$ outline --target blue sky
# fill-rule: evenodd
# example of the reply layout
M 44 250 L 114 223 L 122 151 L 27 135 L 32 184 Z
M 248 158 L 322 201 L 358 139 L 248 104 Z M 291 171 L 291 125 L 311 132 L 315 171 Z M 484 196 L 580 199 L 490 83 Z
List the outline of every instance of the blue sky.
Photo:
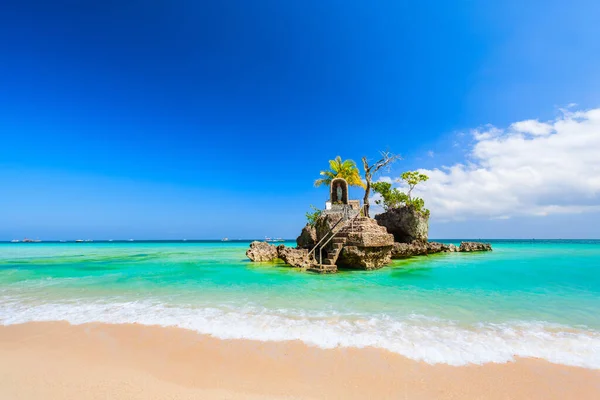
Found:
M 474 154 L 473 130 L 490 125 L 507 129 L 522 120 L 554 121 L 566 117 L 560 109 L 591 110 L 600 106 L 600 3 L 592 1 L 489 1 L 483 2 L 451 1 L 400 2 L 396 1 L 184 1 L 58 2 L 6 1 L 0 5 L 0 33 L 3 37 L 0 70 L 0 241 L 27 236 L 45 239 L 108 238 L 258 238 L 266 236 L 296 237 L 310 203 L 322 207 L 328 191 L 311 186 L 330 158 L 376 158 L 379 150 L 389 149 L 404 156 L 387 175 L 393 177 L 405 170 L 421 168 L 433 171 L 470 161 Z M 594 208 L 563 208 L 510 214 L 501 209 L 448 215 L 448 209 L 432 210 L 431 237 L 600 237 L 600 212 Z M 596 183 L 591 176 L 578 190 L 592 203 L 598 204 Z M 531 193 L 519 195 L 518 208 L 531 209 Z M 436 192 L 437 199 L 456 192 L 443 185 Z M 577 156 L 577 146 L 554 158 Z M 592 143 L 587 135 L 579 147 L 588 149 Z M 558 184 L 553 196 L 569 189 Z M 539 155 L 547 152 L 539 140 Z M 478 160 L 487 169 L 489 160 Z

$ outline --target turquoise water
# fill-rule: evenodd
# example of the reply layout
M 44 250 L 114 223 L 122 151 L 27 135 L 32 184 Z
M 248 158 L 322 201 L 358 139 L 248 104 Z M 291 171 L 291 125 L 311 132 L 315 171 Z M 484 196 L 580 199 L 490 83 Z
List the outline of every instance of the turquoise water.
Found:
M 78 323 L 94 321 L 119 323 L 128 322 L 184 327 L 223 338 L 246 338 L 262 340 L 282 340 L 297 339 L 325 348 L 338 346 L 381 347 L 425 362 L 458 365 L 469 363 L 504 362 L 517 356 L 538 357 L 562 364 L 600 368 L 600 241 L 493 241 L 493 253 L 465 253 L 443 254 L 397 261 L 390 266 L 377 271 L 347 271 L 328 276 L 305 273 L 277 264 L 249 262 L 244 255 L 249 242 L 57 243 L 0 243 L 0 324 L 11 324 L 29 321 L 62 320 Z

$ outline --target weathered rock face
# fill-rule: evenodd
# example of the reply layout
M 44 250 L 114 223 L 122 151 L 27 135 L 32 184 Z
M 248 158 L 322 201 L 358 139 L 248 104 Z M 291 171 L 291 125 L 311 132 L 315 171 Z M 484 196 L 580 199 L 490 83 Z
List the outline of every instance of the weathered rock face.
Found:
M 278 258 L 278 252 L 275 246 L 265 242 L 258 241 L 254 241 L 250 244 L 250 248 L 246 252 L 246 256 L 251 260 L 255 262 L 263 262 L 272 261 Z
M 490 243 L 475 242 L 461 242 L 459 249 L 460 252 L 466 252 L 487 251 L 492 251 L 492 248 Z
M 321 215 L 316 221 L 315 224 L 316 242 L 320 241 L 320 240 L 330 232 L 343 217 L 343 213 L 333 213 L 329 212 L 331 213 Z M 343 224 L 343 220 L 340 224 Z
M 430 242 L 414 241 L 411 243 L 394 243 L 392 251 L 392 258 L 395 259 L 406 258 L 414 256 L 433 254 L 443 252 L 455 252 L 458 250 L 456 246 L 452 244 L 446 244 L 435 242 Z
M 443 252 L 457 252 L 458 250 L 457 246 L 453 244 L 447 244 L 436 242 L 428 242 L 427 244 L 428 254 L 431 254 Z
M 301 235 L 296 239 L 297 247 L 304 249 L 309 249 L 309 250 L 313 248 L 317 242 L 317 232 L 315 227 L 308 224 L 302 229 Z
M 379 225 L 384 226 L 389 233 L 393 234 L 395 242 L 402 243 L 411 243 L 414 241 L 420 241 L 427 242 L 428 234 L 428 217 L 410 207 L 402 207 L 389 210 L 381 214 L 376 215 L 375 218 Z
M 354 220 L 352 224 L 341 230 L 340 237 L 345 237 L 346 241 L 337 261 L 337 265 L 342 268 L 365 269 L 369 270 L 383 267 L 391 262 L 391 255 L 394 237 L 391 234 L 387 233 L 386 229 L 378 224 L 375 220 L 363 217 L 359 217 Z
M 394 259 L 406 258 L 419 255 L 427 255 L 427 247 L 425 243 L 420 241 L 416 241 L 412 243 L 394 243 L 391 256 Z
M 338 260 L 338 266 L 346 268 L 371 270 L 380 268 L 390 263 L 391 261 L 391 246 L 384 247 L 369 247 L 345 246 L 342 251 Z
M 392 251 L 392 259 L 406 258 L 414 256 L 424 255 L 447 252 L 464 252 L 487 251 L 492 251 L 491 244 L 487 243 L 473 242 L 461 242 L 460 248 L 452 244 L 447 244 L 435 242 L 430 242 L 414 241 L 411 243 L 394 243 Z
M 279 245 L 277 248 L 278 257 L 282 260 L 287 264 L 293 267 L 302 268 L 309 268 L 310 264 L 308 256 L 308 249 L 296 249 L 285 247 L 285 245 Z

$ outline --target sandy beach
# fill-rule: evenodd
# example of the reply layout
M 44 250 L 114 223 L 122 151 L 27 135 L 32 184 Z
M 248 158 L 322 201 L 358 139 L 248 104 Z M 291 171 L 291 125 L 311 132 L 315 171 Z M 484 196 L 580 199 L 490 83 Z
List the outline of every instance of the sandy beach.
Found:
M 220 340 L 183 329 L 136 325 L 120 325 L 98 324 L 71 325 L 65 322 L 41 322 L 0 327 L 0 398 L 5 399 L 306 399 L 359 399 L 363 398 L 398 399 L 600 399 L 600 371 L 558 365 L 535 359 L 520 359 L 513 363 L 476 365 L 457 367 L 416 362 L 390 352 L 374 349 L 341 348 L 326 350 L 308 346 L 300 342 L 265 342 L 241 340 Z

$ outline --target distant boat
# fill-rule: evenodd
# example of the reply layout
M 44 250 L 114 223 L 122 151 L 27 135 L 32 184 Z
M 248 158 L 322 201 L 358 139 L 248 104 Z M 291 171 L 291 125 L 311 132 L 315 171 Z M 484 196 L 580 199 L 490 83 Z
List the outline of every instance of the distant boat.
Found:
M 285 240 L 281 238 L 272 238 L 266 237 L 265 240 L 265 242 L 284 242 Z
M 228 241 L 230 240 L 226 237 L 222 239 L 220 240 L 222 241 Z
M 85 242 L 92 242 L 94 241 L 90 239 L 86 239 L 88 240 L 85 240 Z
M 84 242 L 85 241 L 81 239 L 77 239 L 76 241 L 75 239 L 75 242 L 80 243 L 80 242 Z
M 66 243 L 66 241 L 65 240 L 61 240 L 58 242 L 62 243 Z
M 19 243 L 19 240 L 15 239 L 10 241 L 12 242 L 10 243 Z
M 22 241 L 22 242 L 27 243 L 34 243 L 41 242 L 41 240 L 37 239 L 33 240 L 35 239 L 24 238 Z

